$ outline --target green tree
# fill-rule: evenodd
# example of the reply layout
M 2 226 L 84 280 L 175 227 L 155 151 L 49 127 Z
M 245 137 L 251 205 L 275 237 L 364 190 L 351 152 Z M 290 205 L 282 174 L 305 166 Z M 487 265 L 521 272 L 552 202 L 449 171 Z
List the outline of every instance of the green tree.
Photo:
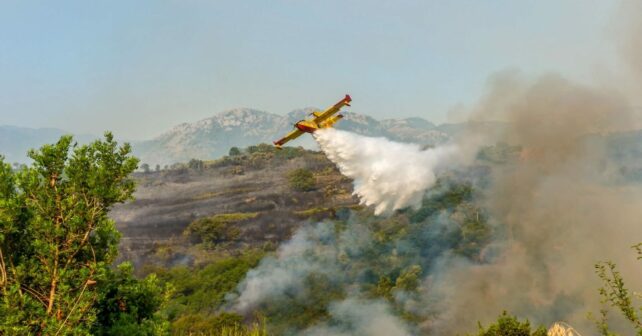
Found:
M 220 335 L 219 329 L 226 327 L 241 326 L 243 318 L 235 314 L 221 312 L 220 309 L 225 302 L 226 295 L 235 289 L 248 271 L 256 266 L 264 256 L 264 252 L 259 250 L 249 250 L 240 255 L 221 258 L 201 267 L 189 268 L 184 266 L 180 266 L 169 269 L 157 269 L 159 279 L 172 285 L 172 298 L 163 309 L 171 325 L 171 334 L 184 335 L 192 334 L 199 335 Z
M 636 331 L 636 335 L 642 335 L 642 319 L 638 313 L 638 309 L 634 305 L 632 296 L 629 289 L 625 285 L 624 280 L 620 273 L 617 269 L 616 264 L 610 261 L 596 263 L 595 267 L 597 275 L 602 281 L 603 285 L 599 290 L 601 301 L 604 307 L 600 311 L 600 319 L 596 319 L 591 315 L 588 316 L 596 323 L 597 328 L 601 335 L 607 336 L 618 335 L 610 329 L 608 322 L 608 306 L 617 309 Z M 642 259 L 642 243 L 632 246 L 638 252 L 638 260 Z
M 413 291 L 417 289 L 419 285 L 420 281 L 420 277 L 422 273 L 422 268 L 418 265 L 412 265 L 399 275 L 396 280 L 394 289 L 402 290 L 407 291 Z
M 191 223 L 184 231 L 184 235 L 194 235 L 203 242 L 209 244 L 218 243 L 224 241 L 231 241 L 237 239 L 241 231 L 233 224 L 257 217 L 259 213 L 232 213 L 230 214 L 220 214 L 208 217 L 198 219 Z
M 514 316 L 508 315 L 505 310 L 499 317 L 497 321 L 486 329 L 479 322 L 479 329 L 478 336 L 546 336 L 547 332 L 545 328 L 541 326 L 537 328 L 533 331 L 529 321 L 521 322 Z
M 145 163 L 144 162 L 141 166 L 141 170 L 142 169 L 144 173 L 148 173 L 150 172 L 150 168 L 149 164 Z
M 393 298 L 392 293 L 394 286 L 394 284 L 389 277 L 385 276 L 381 276 L 383 277 L 380 277 L 376 286 L 374 289 L 374 294 L 377 296 L 385 298 L 391 301 Z
M 241 155 L 241 152 L 239 148 L 237 147 L 231 147 L 229 151 L 229 156 L 236 156 Z
M 289 172 L 288 177 L 288 181 L 291 188 L 297 191 L 310 191 L 315 189 L 316 185 L 316 181 L 312 172 L 309 169 L 301 168 Z
M 99 297 L 95 306 L 97 310 L 97 318 L 92 328 L 92 335 L 153 335 L 166 334 L 169 329 L 169 323 L 164 316 L 160 315 L 159 311 L 166 302 L 170 292 L 160 285 L 158 278 L 153 273 L 141 281 L 133 277 L 133 266 L 127 262 L 118 266 L 116 270 L 107 270 L 107 275 L 103 285 L 100 289 Z
M 64 136 L 56 143 L 28 152 L 33 162 L 32 166 L 15 173 L 0 159 L 0 289 L 2 296 L 0 303 L 0 334 L 86 335 L 96 320 L 95 304 L 100 297 L 100 290 L 109 278 L 109 266 L 116 257 L 119 234 L 108 214 L 113 205 L 130 199 L 135 186 L 129 174 L 137 168 L 138 160 L 132 157 L 129 144 L 118 146 L 109 132 L 104 139 L 82 146 L 75 145 L 70 136 Z
M 259 147 L 255 145 L 251 145 L 253 146 L 246 147 L 248 148 L 246 149 L 249 154 L 251 154 L 255 153 L 259 151 Z
M 191 159 L 188 164 L 188 166 L 189 168 L 194 170 L 201 171 L 204 169 L 204 162 L 201 160 L 195 159 Z

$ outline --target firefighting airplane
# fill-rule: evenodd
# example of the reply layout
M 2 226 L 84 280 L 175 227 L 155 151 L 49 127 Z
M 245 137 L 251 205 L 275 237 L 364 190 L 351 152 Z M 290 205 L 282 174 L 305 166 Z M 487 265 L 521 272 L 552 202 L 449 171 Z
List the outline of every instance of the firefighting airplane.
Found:
M 350 106 L 351 98 L 347 93 L 344 98 L 333 106 L 322 112 L 320 111 L 316 111 L 310 114 L 314 117 L 313 118 L 300 121 L 294 124 L 295 129 L 281 139 L 274 142 L 276 148 L 281 149 L 282 145 L 300 136 L 304 133 L 312 133 L 319 129 L 332 127 L 336 122 L 343 118 L 343 114 L 334 115 L 344 106 Z

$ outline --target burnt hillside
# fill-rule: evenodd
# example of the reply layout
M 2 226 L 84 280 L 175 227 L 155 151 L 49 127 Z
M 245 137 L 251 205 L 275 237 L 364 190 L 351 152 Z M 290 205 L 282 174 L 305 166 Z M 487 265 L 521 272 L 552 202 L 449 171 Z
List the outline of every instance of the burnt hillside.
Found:
M 351 194 L 352 190 L 351 181 L 342 176 L 335 167 L 322 153 L 305 150 L 301 148 L 289 148 L 279 151 L 268 145 L 258 145 L 215 161 L 193 161 L 162 170 L 136 173 L 135 177 L 138 183 L 135 200 L 114 209 L 111 214 L 122 234 L 120 249 L 120 260 L 131 260 L 140 266 L 150 264 L 169 266 L 181 263 L 200 263 L 213 255 L 232 254 L 248 248 L 274 246 L 286 239 L 305 221 L 340 216 L 343 209 L 357 206 L 357 200 Z M 289 184 L 288 173 L 301 168 L 311 172 L 314 180 L 312 191 L 298 191 Z M 207 223 L 217 225 L 223 220 L 223 227 L 205 227 L 206 236 L 186 232 L 191 223 Z

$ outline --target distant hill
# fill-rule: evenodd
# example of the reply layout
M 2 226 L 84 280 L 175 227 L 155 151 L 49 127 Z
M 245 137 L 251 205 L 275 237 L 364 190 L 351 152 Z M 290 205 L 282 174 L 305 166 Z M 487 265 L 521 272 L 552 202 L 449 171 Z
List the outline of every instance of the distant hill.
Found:
M 285 115 L 280 115 L 247 108 L 238 108 L 219 113 L 209 118 L 191 123 L 182 123 L 152 139 L 132 142 L 134 153 L 143 162 L 153 166 L 158 164 L 162 166 L 180 162 L 186 162 L 193 158 L 204 160 L 216 159 L 226 155 L 231 147 L 246 147 L 262 143 L 271 143 L 291 130 L 294 123 L 307 117 L 316 108 L 307 108 L 295 110 Z M 337 124 L 337 128 L 368 136 L 384 136 L 392 140 L 416 143 L 424 145 L 434 145 L 446 142 L 472 124 L 464 123 L 436 125 L 422 118 L 411 118 L 378 120 L 366 115 L 349 112 L 344 112 L 345 118 Z M 37 148 L 44 144 L 54 142 L 62 135 L 70 133 L 64 130 L 51 128 L 35 129 L 10 126 L 0 126 L 0 154 L 5 156 L 7 162 L 27 163 L 26 152 L 32 148 Z M 304 136 L 287 145 L 296 147 L 301 146 L 307 149 L 317 149 L 316 143 L 310 136 Z M 502 129 L 500 123 L 478 123 L 473 126 L 492 132 Z M 80 143 L 86 142 L 98 137 L 90 135 L 75 136 Z
M 4 156 L 6 162 L 13 163 L 17 162 L 22 163 L 28 162 L 27 153 L 29 149 L 38 148 L 44 144 L 52 143 L 56 141 L 63 135 L 72 133 L 60 129 L 52 128 L 40 128 L 38 129 L 12 126 L 0 126 L 0 155 Z M 81 135 L 76 137 L 76 140 L 80 142 L 88 142 L 96 137 L 89 135 Z
M 193 158 L 204 159 L 215 159 L 227 154 L 231 147 L 245 147 L 261 143 L 271 143 L 291 130 L 294 123 L 305 118 L 316 109 L 308 108 L 295 110 L 283 116 L 263 111 L 243 108 L 226 111 L 194 123 L 181 124 L 153 139 L 134 144 L 134 151 L 143 161 L 152 165 L 157 164 L 161 165 L 187 161 Z M 393 140 L 430 145 L 434 145 L 448 141 L 454 133 L 451 127 L 442 128 L 422 118 L 390 119 L 380 121 L 366 115 L 344 112 L 345 118 L 337 124 L 337 128 L 368 136 L 384 136 Z M 287 145 L 315 149 L 316 145 L 311 137 L 302 137 Z M 466 124 L 458 124 L 460 130 Z

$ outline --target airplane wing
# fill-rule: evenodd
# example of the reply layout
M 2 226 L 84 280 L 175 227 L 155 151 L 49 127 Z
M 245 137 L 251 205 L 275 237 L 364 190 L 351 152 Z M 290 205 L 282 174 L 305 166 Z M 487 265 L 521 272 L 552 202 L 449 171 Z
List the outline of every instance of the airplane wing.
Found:
M 326 110 L 322 112 L 315 112 L 314 115 L 315 116 L 314 121 L 317 123 L 321 122 L 330 117 L 336 113 L 344 106 L 350 106 L 350 104 L 349 104 L 352 100 L 350 96 L 351 95 L 346 94 L 346 96 L 340 101 L 331 107 Z
M 274 142 L 274 145 L 278 148 L 279 148 L 284 144 L 296 138 L 297 138 L 303 134 L 303 132 L 298 129 L 295 129 L 289 133 L 284 137 L 281 139 Z

